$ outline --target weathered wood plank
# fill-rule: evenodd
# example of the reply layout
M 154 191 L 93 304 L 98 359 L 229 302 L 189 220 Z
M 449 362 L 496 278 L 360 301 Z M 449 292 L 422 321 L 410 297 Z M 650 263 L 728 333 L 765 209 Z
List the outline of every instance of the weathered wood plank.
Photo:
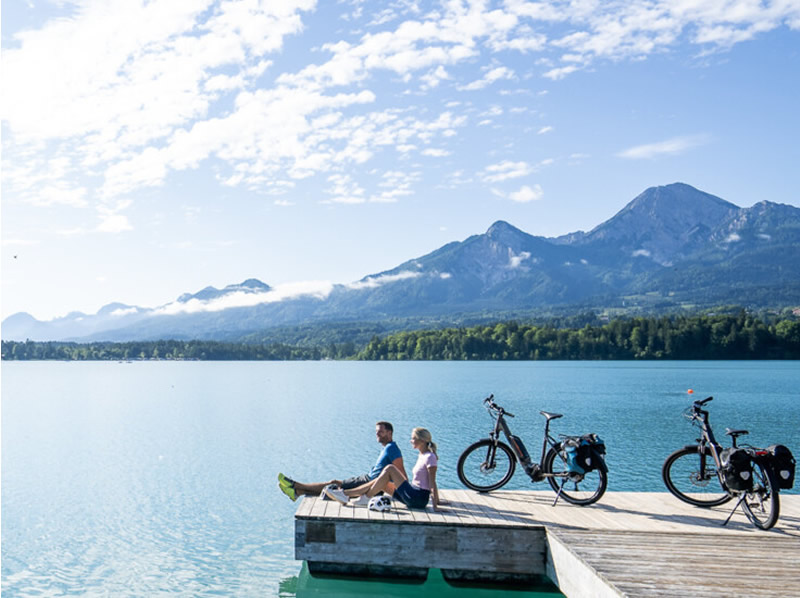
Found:
M 427 524 L 413 525 L 401 525 L 389 522 L 357 521 L 316 522 L 311 520 L 297 521 L 298 526 L 304 526 L 304 533 L 296 535 L 296 558 L 311 561 L 406 567 L 429 567 L 532 574 L 544 573 L 545 538 L 543 530 L 496 529 Z
M 312 499 L 303 497 L 305 498 L 301 498 L 298 508 L 296 512 L 295 517 L 304 517 L 310 515 L 311 509 L 313 503 Z
M 546 569 L 567 596 L 698 597 L 727 595 L 784 597 L 800 595 L 800 495 L 781 495 L 781 519 L 774 530 L 766 532 L 755 528 L 738 512 L 726 527 L 721 526 L 733 505 L 703 510 L 680 502 L 667 493 L 607 493 L 599 504 L 583 508 L 560 502 L 552 508 L 553 493 L 548 491 L 524 492 L 501 491 L 483 495 L 462 489 L 444 491 L 441 496 L 451 502 L 440 511 L 410 510 L 396 501 L 390 514 L 305 497 L 296 512 L 295 540 L 297 557 L 334 566 L 350 564 L 376 568 L 397 567 L 415 568 L 438 567 L 456 574 L 467 570 L 525 575 Z M 425 547 L 423 564 L 409 555 L 408 546 L 419 546 L 421 541 Z

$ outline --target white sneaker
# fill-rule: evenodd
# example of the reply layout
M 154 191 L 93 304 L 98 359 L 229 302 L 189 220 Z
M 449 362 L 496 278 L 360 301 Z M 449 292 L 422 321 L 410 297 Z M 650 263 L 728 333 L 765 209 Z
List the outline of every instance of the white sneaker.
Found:
M 370 501 L 370 497 L 365 494 L 359 497 L 353 504 L 353 506 L 366 506 L 368 505 Z
M 335 500 L 341 503 L 346 505 L 349 501 L 349 497 L 345 494 L 343 490 L 336 488 L 332 486 L 327 486 L 324 491 L 327 496 L 331 499 Z

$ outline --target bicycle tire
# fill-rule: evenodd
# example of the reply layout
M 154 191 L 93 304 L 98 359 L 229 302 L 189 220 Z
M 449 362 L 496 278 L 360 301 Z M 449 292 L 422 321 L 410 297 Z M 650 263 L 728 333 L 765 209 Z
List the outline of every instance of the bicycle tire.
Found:
M 694 447 L 685 447 L 674 452 L 668 456 L 662 467 L 662 478 L 669 492 L 682 501 L 695 506 L 704 507 L 711 507 L 721 505 L 731 500 L 733 495 L 723 488 L 718 477 L 715 463 L 711 454 L 700 455 L 699 446 Z M 706 459 L 704 477 L 700 479 L 700 458 Z
M 555 492 L 560 493 L 560 497 L 572 504 L 584 506 L 597 502 L 603 495 L 607 488 L 607 473 L 601 469 L 595 469 L 579 477 L 571 476 L 547 477 L 547 481 Z M 567 461 L 563 453 L 551 448 L 546 455 L 543 465 L 543 474 L 563 474 L 569 472 Z
M 516 465 L 516 458 L 511 448 L 502 442 L 497 442 L 497 449 L 493 451 L 494 443 L 491 439 L 484 439 L 470 445 L 460 456 L 457 466 L 457 473 L 461 482 L 470 489 L 480 492 L 487 492 L 498 489 L 508 483 L 514 473 Z M 493 455 L 494 465 L 488 464 Z
M 754 486 L 752 490 L 746 492 L 742 505 L 744 512 L 753 525 L 761 529 L 767 530 L 772 528 L 777 523 L 780 512 L 779 492 L 775 475 L 771 467 L 759 462 L 753 462 L 753 472 Z

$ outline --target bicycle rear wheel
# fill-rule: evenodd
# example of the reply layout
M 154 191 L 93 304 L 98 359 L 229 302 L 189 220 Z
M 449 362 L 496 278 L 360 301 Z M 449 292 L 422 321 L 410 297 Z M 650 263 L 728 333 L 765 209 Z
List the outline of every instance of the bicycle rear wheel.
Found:
M 458 461 L 457 468 L 458 477 L 463 484 L 469 488 L 481 492 L 486 492 L 498 489 L 505 485 L 512 477 L 516 467 L 516 458 L 510 447 L 499 441 L 496 446 L 491 439 L 483 439 L 471 445 L 463 452 Z
M 756 527 L 767 530 L 771 528 L 777 523 L 779 516 L 779 494 L 775 477 L 772 468 L 757 462 L 753 462 L 753 487 L 751 491 L 746 492 L 742 505 L 745 514 Z
M 570 474 L 565 453 L 551 448 L 545 457 L 543 468 L 544 474 L 553 474 L 555 475 L 546 477 L 553 490 L 568 502 L 578 505 L 589 505 L 599 500 L 607 489 L 607 475 L 605 471 L 596 469 L 581 475 Z
M 674 452 L 665 460 L 662 469 L 662 478 L 668 490 L 680 500 L 693 505 L 703 507 L 710 507 L 723 504 L 731 500 L 732 495 L 722 488 L 718 478 L 716 465 L 712 456 L 706 453 L 700 454 L 699 447 L 685 447 Z

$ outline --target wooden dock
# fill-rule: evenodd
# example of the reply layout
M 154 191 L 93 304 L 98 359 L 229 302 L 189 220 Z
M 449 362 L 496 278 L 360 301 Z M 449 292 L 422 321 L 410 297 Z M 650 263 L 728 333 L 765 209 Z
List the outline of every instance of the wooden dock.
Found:
M 553 508 L 554 493 L 542 491 L 498 491 L 487 495 L 465 490 L 441 490 L 441 497 L 450 503 L 439 510 L 412 511 L 396 503 L 389 514 L 313 498 L 304 498 L 295 515 L 295 558 L 307 561 L 310 572 L 338 572 L 362 575 L 425 577 L 429 568 L 440 568 L 446 579 L 528 580 L 546 574 L 569 598 L 670 596 L 681 597 L 741 596 L 800 597 L 800 495 L 781 495 L 781 517 L 774 530 L 764 531 L 754 528 L 739 509 L 725 528 L 721 525 L 734 505 L 703 509 L 682 503 L 668 493 L 608 492 L 597 505 L 577 507 L 561 501 Z

